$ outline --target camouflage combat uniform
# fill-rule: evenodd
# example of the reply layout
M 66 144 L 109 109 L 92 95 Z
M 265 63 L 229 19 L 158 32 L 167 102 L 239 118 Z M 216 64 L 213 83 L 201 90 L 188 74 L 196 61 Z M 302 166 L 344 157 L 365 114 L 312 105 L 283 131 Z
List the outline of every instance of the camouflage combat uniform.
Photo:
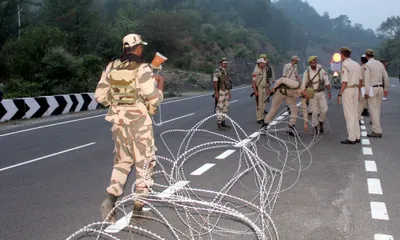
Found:
M 224 68 L 220 67 L 214 71 L 213 78 L 213 82 L 217 82 L 218 88 L 218 96 L 219 94 L 216 110 L 218 127 L 221 129 L 221 127 L 230 127 L 225 122 L 225 115 L 228 112 L 229 100 L 230 89 L 232 88 L 232 85 L 230 81 L 229 76 Z
M 109 106 L 108 112 L 105 119 L 112 123 L 112 134 L 115 146 L 114 151 L 115 155 L 114 160 L 114 164 L 109 187 L 106 189 L 114 204 L 117 197 L 121 196 L 129 174 L 134 163 L 136 167 L 136 193 L 146 195 L 154 184 L 152 173 L 156 163 L 155 158 L 156 147 L 154 141 L 152 122 L 151 118 L 146 107 L 146 102 L 155 107 L 159 106 L 163 99 L 163 93 L 156 88 L 156 83 L 151 69 L 148 64 L 133 61 L 133 62 L 126 61 L 122 63 L 119 59 L 110 63 L 104 71 L 95 91 L 95 97 L 98 102 L 105 106 Z M 102 210 L 103 220 L 108 212 L 109 206 L 107 210 Z M 103 202 L 102 207 L 109 204 L 108 199 Z M 115 222 L 115 215 L 110 219 Z

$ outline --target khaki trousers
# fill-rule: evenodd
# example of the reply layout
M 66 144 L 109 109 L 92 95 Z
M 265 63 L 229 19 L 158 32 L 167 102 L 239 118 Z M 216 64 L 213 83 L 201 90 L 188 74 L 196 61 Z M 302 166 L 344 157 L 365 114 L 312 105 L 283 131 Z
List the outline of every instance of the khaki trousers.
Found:
M 367 99 L 369 107 L 370 117 L 370 118 L 372 122 L 372 131 L 375 133 L 381 134 L 382 133 L 382 129 L 380 123 L 380 114 L 382 102 L 383 94 L 383 88 L 381 87 L 375 87 L 373 88 L 374 96 Z
M 358 94 L 359 92 L 357 88 L 346 88 L 342 96 L 342 102 L 344 114 L 345 119 L 347 128 L 348 136 L 348 140 L 350 141 L 354 141 L 360 139 L 360 128 L 358 120 Z
M 274 93 L 272 100 L 272 102 L 270 110 L 264 120 L 265 123 L 270 123 L 272 120 L 276 115 L 277 111 L 284 100 L 285 100 L 287 105 L 289 106 L 291 114 L 290 123 L 295 126 L 297 120 L 298 114 L 298 109 L 296 103 L 296 97 L 293 97 L 287 96 L 281 93 L 278 88 L 278 90 Z
M 258 104 L 256 106 L 256 113 L 257 121 L 260 120 L 264 119 L 263 118 L 266 105 L 265 100 L 267 99 L 266 88 L 259 87 L 258 90 Z
M 326 118 L 326 114 L 328 110 L 327 100 L 326 99 L 325 93 L 324 91 L 322 92 L 316 92 L 314 96 L 314 98 L 309 100 L 312 114 L 312 126 L 315 127 L 319 125 L 319 122 L 324 122 Z
M 218 101 L 216 109 L 217 123 L 222 123 L 224 120 L 225 122 L 225 114 L 229 113 L 228 112 L 229 100 L 229 91 L 227 90 L 219 90 L 219 94 Z
M 360 100 L 358 107 L 358 120 L 361 120 L 361 115 L 364 109 L 368 108 L 368 103 L 367 99 L 362 96 L 361 95 Z

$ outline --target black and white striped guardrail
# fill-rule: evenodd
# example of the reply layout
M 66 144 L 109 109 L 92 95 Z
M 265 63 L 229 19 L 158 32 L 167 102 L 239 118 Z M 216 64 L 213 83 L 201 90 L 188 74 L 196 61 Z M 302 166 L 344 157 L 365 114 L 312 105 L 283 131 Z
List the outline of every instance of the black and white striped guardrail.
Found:
M 94 98 L 94 93 L 80 93 L 78 94 L 72 94 L 49 96 L 42 96 L 33 98 L 29 98 L 7 99 L 0 102 L 0 122 L 11 120 L 38 118 L 48 116 L 59 115 L 72 112 L 77 112 L 98 109 L 100 106 Z

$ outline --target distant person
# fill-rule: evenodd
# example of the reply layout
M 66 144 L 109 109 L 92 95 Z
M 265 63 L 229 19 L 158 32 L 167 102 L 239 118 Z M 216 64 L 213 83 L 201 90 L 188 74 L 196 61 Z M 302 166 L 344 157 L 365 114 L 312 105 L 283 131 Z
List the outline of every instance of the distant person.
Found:
M 227 71 L 228 63 L 228 59 L 224 57 L 220 61 L 220 67 L 215 70 L 213 74 L 213 78 L 214 96 L 217 102 L 216 111 L 217 124 L 218 130 L 224 131 L 231 128 L 225 121 L 225 116 L 228 112 L 229 101 L 231 98 L 231 94 L 232 84 L 229 76 Z
M 252 85 L 256 100 L 256 115 L 257 123 L 261 125 L 264 121 L 263 120 L 263 116 L 265 109 L 268 88 L 267 73 L 265 70 L 266 66 L 266 62 L 264 58 L 259 58 L 257 61 L 257 65 L 253 72 L 252 79 Z
M 365 65 L 364 69 L 365 73 L 365 87 L 366 91 L 365 96 L 367 99 L 372 122 L 372 133 L 367 135 L 367 137 L 378 138 L 382 138 L 382 129 L 380 123 L 380 116 L 382 100 L 383 96 L 386 97 L 388 96 L 389 81 L 388 75 L 383 64 L 380 62 L 374 59 L 374 51 L 371 49 L 367 49 L 365 54 L 368 61 Z M 369 96 L 369 92 L 372 87 L 373 96 Z

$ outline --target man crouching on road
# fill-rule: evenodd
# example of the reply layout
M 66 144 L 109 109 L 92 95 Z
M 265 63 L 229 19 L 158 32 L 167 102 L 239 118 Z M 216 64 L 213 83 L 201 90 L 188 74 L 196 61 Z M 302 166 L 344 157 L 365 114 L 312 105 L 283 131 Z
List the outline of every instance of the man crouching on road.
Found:
M 290 112 L 291 116 L 290 121 L 288 134 L 294 136 L 293 130 L 297 120 L 298 109 L 296 103 L 296 98 L 301 97 L 312 99 L 314 96 L 314 92 L 312 88 L 305 89 L 300 82 L 287 78 L 281 78 L 276 81 L 274 86 L 271 91 L 271 94 L 273 94 L 272 105 L 270 110 L 264 120 L 264 125 L 263 123 L 262 128 L 266 128 L 276 115 L 277 111 L 284 100 L 285 100 L 291 111 Z M 302 100 L 302 114 L 305 122 L 304 125 L 304 129 L 307 133 L 308 129 L 308 118 L 307 107 L 306 103 Z
M 115 211 L 107 217 L 114 207 L 118 197 L 122 195 L 124 187 L 133 165 L 136 165 L 136 194 L 147 197 L 154 183 L 152 173 L 156 163 L 155 154 L 156 150 L 154 139 L 152 121 L 148 111 L 153 108 L 157 108 L 161 103 L 163 99 L 164 78 L 158 75 L 154 76 L 151 68 L 142 58 L 143 46 L 148 44 L 137 34 L 129 34 L 122 39 L 124 54 L 118 59 L 109 63 L 106 69 L 103 73 L 98 83 L 95 93 L 95 97 L 98 102 L 105 106 L 109 106 L 108 112 L 105 119 L 113 124 L 111 129 L 115 147 L 114 165 L 110 180 L 110 184 L 106 190 L 108 196 L 102 203 L 100 208 L 103 220 L 116 222 L 116 216 Z M 139 201 L 134 201 L 134 211 L 141 211 L 144 204 Z

